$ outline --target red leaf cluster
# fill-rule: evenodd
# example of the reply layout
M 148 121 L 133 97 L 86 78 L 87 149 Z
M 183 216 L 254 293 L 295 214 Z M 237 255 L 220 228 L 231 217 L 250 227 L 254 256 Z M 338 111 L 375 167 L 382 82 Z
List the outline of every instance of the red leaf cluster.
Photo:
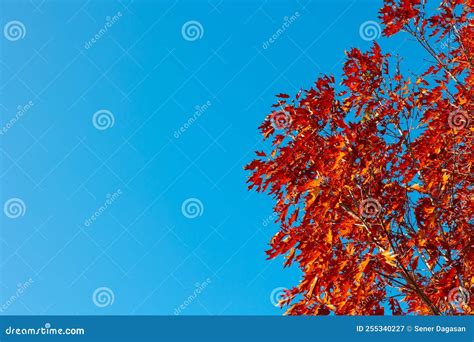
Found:
M 432 17 L 426 17 L 425 1 L 386 0 L 380 12 L 385 35 L 389 36 L 402 30 L 413 36 L 432 59 L 432 65 L 417 76 L 401 73 L 398 58 L 383 53 L 376 42 L 367 53 L 356 49 L 349 50 L 343 70 L 342 85 L 337 85 L 333 76 L 321 76 L 311 88 L 300 93 L 294 98 L 281 93 L 269 116 L 260 127 L 263 137 L 271 141 L 270 151 L 257 153 L 257 158 L 245 167 L 251 172 L 248 180 L 250 189 L 269 193 L 275 200 L 274 212 L 278 214 L 280 230 L 272 239 L 267 253 L 269 258 L 286 255 L 285 267 L 296 263 L 302 271 L 302 280 L 286 295 L 287 313 L 293 315 L 326 315 L 331 313 L 349 315 L 382 315 L 388 310 L 393 314 L 472 314 L 473 259 L 472 244 L 473 227 L 473 116 L 473 74 L 472 1 L 444 0 Z M 437 51 L 437 44 L 448 35 L 450 39 L 449 50 Z

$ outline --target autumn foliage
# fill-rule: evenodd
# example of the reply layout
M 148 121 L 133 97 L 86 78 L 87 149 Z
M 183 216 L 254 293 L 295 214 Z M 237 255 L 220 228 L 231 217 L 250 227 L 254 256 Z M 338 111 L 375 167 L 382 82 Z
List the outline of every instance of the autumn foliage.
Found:
M 269 151 L 257 151 L 257 158 L 245 167 L 250 171 L 248 188 L 269 193 L 275 200 L 274 209 L 280 229 L 271 241 L 267 257 L 285 256 L 285 266 L 298 265 L 302 272 L 302 280 L 289 290 L 280 303 L 290 315 L 355 315 L 402 314 L 439 315 L 472 314 L 473 260 L 472 242 L 473 226 L 473 140 L 473 37 L 474 23 L 472 19 L 473 1 L 445 0 L 430 12 L 423 0 L 385 0 L 380 12 L 384 35 L 406 34 L 423 47 L 425 64 L 422 70 L 403 72 L 403 60 L 382 51 L 377 42 L 366 52 L 354 48 L 347 53 L 341 84 L 332 76 L 323 76 L 315 81 L 314 86 L 293 96 L 279 94 L 272 111 L 260 127 L 263 137 L 269 140 Z

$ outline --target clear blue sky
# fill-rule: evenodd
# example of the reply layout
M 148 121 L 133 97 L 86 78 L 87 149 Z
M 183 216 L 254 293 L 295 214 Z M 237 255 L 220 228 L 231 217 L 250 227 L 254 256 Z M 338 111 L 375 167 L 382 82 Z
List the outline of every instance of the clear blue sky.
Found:
M 377 11 L 383 1 L 178 1 L 3 1 L 0 10 L 2 28 L 12 21 L 21 21 L 20 38 L 4 32 L 1 38 L 0 90 L 1 134 L 1 204 L 15 197 L 24 201 L 24 215 L 12 219 L 2 212 L 0 232 L 0 305 L 8 303 L 1 314 L 173 314 L 183 304 L 180 314 L 271 314 L 283 313 L 269 299 L 273 290 L 298 284 L 298 269 L 282 269 L 282 260 L 266 261 L 264 251 L 277 226 L 265 223 L 272 212 L 272 202 L 266 195 L 247 192 L 243 166 L 252 159 L 254 150 L 262 148 L 257 128 L 279 92 L 296 93 L 301 87 L 308 88 L 321 73 L 332 73 L 339 78 L 345 50 L 351 47 L 369 48 L 372 42 L 362 39 L 358 29 L 365 21 L 377 21 Z M 404 55 L 404 64 L 416 71 L 424 62 L 415 43 L 402 36 L 378 40 L 384 51 Z M 113 127 L 97 130 L 91 119 L 98 110 L 107 110 L 113 117 Z M 182 202 L 196 197 L 201 215 L 190 219 L 182 213 Z M 109 304 L 103 308 L 92 300 L 95 289 L 108 287 Z M 197 37 L 181 28 L 189 21 L 199 21 Z M 91 224 L 84 222 L 98 210 L 102 211 Z M 18 287 L 31 279 L 30 284 L 18 295 Z M 282 31 L 286 17 L 292 23 Z M 16 112 L 29 104 L 21 116 Z M 110 204 L 102 210 L 108 194 Z M 196 283 L 200 284 L 200 293 L 196 295 Z

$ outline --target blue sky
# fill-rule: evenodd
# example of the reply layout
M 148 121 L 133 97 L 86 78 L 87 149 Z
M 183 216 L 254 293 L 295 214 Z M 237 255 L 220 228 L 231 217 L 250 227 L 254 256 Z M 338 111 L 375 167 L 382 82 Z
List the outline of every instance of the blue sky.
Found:
M 332 73 L 339 79 L 345 51 L 352 47 L 369 48 L 372 42 L 361 38 L 360 26 L 367 21 L 377 21 L 377 11 L 382 2 L 370 0 L 340 1 L 147 1 L 3 1 L 1 7 L 1 59 L 0 105 L 2 132 L 0 154 L 0 191 L 2 207 L 9 199 L 21 199 L 19 217 L 11 218 L 4 211 L 0 223 L 0 314 L 172 314 L 182 305 L 181 314 L 278 315 L 283 312 L 269 300 L 273 290 L 298 284 L 298 269 L 282 269 L 282 260 L 266 261 L 264 252 L 277 227 L 267 219 L 272 215 L 272 201 L 265 195 L 246 191 L 244 166 L 263 145 L 257 130 L 274 100 L 275 93 L 293 93 L 310 86 L 319 74 Z M 425 62 L 415 42 L 402 35 L 378 40 L 384 51 L 404 56 L 404 65 L 416 72 Z M 182 206 L 187 199 L 197 199 L 197 217 L 190 211 L 183 215 Z M 19 22 L 20 37 L 4 29 Z M 104 306 L 93 292 L 105 287 Z M 92 122 L 96 113 L 106 121 Z M 93 215 L 95 221 L 86 225 L 85 221 Z M 191 26 L 190 32 L 182 29 L 186 23 Z

